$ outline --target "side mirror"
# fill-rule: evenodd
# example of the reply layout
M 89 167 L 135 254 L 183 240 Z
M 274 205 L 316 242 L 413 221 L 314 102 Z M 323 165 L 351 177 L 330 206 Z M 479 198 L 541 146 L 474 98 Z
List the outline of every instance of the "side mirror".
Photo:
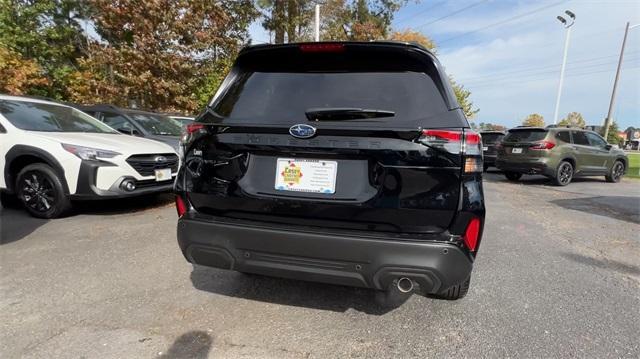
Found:
M 604 146 L 605 150 L 609 151 L 610 150 L 614 147 L 612 146 L 614 145 L 608 144 Z

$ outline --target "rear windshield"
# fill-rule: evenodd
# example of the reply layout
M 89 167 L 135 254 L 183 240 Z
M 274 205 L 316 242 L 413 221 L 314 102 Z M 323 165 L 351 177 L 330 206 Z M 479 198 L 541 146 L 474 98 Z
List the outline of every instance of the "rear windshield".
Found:
M 141 114 L 129 113 L 128 115 L 138 124 L 148 132 L 153 135 L 157 135 L 180 136 L 182 129 L 182 124 L 166 116 L 150 114 Z
M 496 143 L 501 141 L 504 136 L 503 134 L 495 133 L 483 133 L 481 134 L 483 143 Z
M 11 124 L 20 129 L 32 131 L 55 132 L 79 132 L 102 133 L 119 133 L 108 126 L 100 122 L 94 118 L 76 109 L 69 107 L 50 104 L 21 101 L 4 100 L 0 100 L 0 112 Z
M 239 75 L 215 106 L 214 111 L 228 122 L 281 124 L 295 124 L 308 121 L 305 114 L 309 109 L 350 108 L 368 109 L 394 112 L 393 116 L 361 119 L 335 120 L 342 122 L 390 122 L 422 119 L 448 111 L 446 103 L 433 80 L 428 74 L 417 72 L 320 72 L 316 73 L 300 72 L 246 72 Z
M 533 142 L 542 140 L 546 137 L 547 131 L 543 130 L 512 130 L 506 135 L 503 141 L 506 142 Z

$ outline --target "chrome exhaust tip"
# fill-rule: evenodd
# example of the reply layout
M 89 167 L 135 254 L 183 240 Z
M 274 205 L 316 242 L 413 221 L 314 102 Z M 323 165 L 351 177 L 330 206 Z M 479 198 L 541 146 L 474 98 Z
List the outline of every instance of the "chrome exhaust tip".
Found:
M 397 280 L 397 288 L 400 292 L 404 293 L 408 293 L 414 290 L 414 284 L 412 280 L 406 277 L 402 277 Z

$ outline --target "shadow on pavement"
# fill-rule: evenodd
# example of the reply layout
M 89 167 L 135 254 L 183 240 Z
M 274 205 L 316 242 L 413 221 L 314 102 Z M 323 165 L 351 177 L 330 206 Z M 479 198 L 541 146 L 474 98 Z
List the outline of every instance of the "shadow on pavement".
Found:
M 74 207 L 71 215 L 82 214 L 108 215 L 130 213 L 146 210 L 157 207 L 166 206 L 174 202 L 174 195 L 170 193 L 162 193 L 129 198 L 103 200 L 83 201 L 74 202 Z
M 597 197 L 562 199 L 549 201 L 563 208 L 580 211 L 592 214 L 609 217 L 615 219 L 632 223 L 640 224 L 640 198 L 636 197 L 618 196 L 597 196 Z
M 562 256 L 573 261 L 583 264 L 604 269 L 614 270 L 623 273 L 633 275 L 640 275 L 640 267 L 612 260 L 604 260 L 586 256 L 580 254 L 572 253 L 562 253 Z
M 245 274 L 199 266 L 194 266 L 191 276 L 191 281 L 196 289 L 227 296 L 291 306 L 303 307 L 338 312 L 344 312 L 351 308 L 368 314 L 383 315 L 396 307 L 380 306 L 376 300 L 376 291 L 370 289 L 349 287 L 311 282 L 300 281 L 249 274 Z
M 158 357 L 164 359 L 180 359 L 184 358 L 203 359 L 207 358 L 213 342 L 212 338 L 204 331 L 190 331 L 178 337 L 167 351 Z
M 2 245 L 22 239 L 40 227 L 50 221 L 48 220 L 31 217 L 23 208 L 4 208 L 0 208 L 0 245 Z
M 485 174 L 484 179 L 490 182 L 507 182 L 515 184 L 545 186 L 556 187 L 550 178 L 540 175 L 523 175 L 518 181 L 511 181 L 507 179 L 501 171 L 490 169 L 483 174 Z M 606 183 L 604 176 L 596 176 L 592 177 L 577 177 L 572 179 L 572 183 Z
M 72 210 L 66 215 L 70 217 L 77 215 L 87 214 L 92 215 L 108 215 L 132 213 L 158 207 L 167 206 L 173 203 L 174 198 L 173 194 L 168 193 L 121 199 L 85 201 L 74 202 Z M 8 207 L 0 207 L 0 245 L 10 243 L 22 239 L 38 228 L 53 220 L 40 219 L 33 217 L 23 208 L 21 204 L 11 202 Z

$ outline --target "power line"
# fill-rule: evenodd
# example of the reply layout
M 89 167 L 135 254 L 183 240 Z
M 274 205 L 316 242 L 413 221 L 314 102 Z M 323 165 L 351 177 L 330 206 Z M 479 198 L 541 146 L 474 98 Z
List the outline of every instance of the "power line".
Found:
M 562 64 L 557 64 L 535 67 L 527 67 L 506 71 L 491 72 L 483 75 L 466 78 L 460 78 L 459 80 L 463 82 L 473 82 L 478 80 L 482 80 L 486 78 L 492 78 L 496 76 L 501 77 L 505 75 L 512 74 L 516 74 L 520 73 L 545 69 L 558 67 Z M 606 59 L 614 57 L 618 57 L 620 55 L 610 55 L 598 57 L 575 60 L 567 62 L 567 64 L 573 64 L 586 63 L 594 61 Z M 627 52 L 628 55 L 634 54 L 640 52 L 640 51 Z
M 427 7 L 427 8 L 417 12 L 408 16 L 403 19 L 399 20 L 396 21 L 396 25 L 400 23 L 405 22 L 418 16 L 423 14 L 436 7 L 447 2 L 448 1 L 445 0 L 437 2 L 431 6 Z
M 483 0 L 476 2 L 463 8 L 450 13 L 434 20 L 417 26 L 415 27 L 416 29 L 431 25 L 442 20 L 450 17 L 467 10 L 474 7 L 482 4 L 488 1 L 489 0 Z
M 535 78 L 541 75 L 546 75 L 557 74 L 558 70 L 553 70 L 549 71 L 544 71 L 522 75 L 517 77 L 511 76 L 487 80 L 483 80 L 475 82 L 465 82 L 465 85 L 474 86 L 494 83 L 498 83 L 515 80 L 522 81 L 528 80 L 531 78 Z M 572 68 L 569 72 L 574 73 L 577 71 L 582 71 L 590 69 L 607 69 L 611 70 L 612 65 L 617 62 L 609 62 L 607 63 L 590 65 Z M 637 60 L 634 59 L 630 61 Z
M 527 85 L 532 82 L 547 80 L 551 78 L 551 76 L 545 76 L 537 78 L 524 80 L 520 79 L 515 79 L 507 81 L 488 82 L 470 86 L 468 87 L 473 87 L 474 89 L 486 87 L 490 87 L 496 85 L 503 87 L 505 86 L 518 85 Z M 606 69 L 598 71 L 590 71 L 579 73 L 572 73 L 565 76 L 567 77 L 577 77 L 610 72 L 613 70 L 611 69 Z M 635 66 L 633 67 L 625 67 L 624 69 L 628 71 L 636 69 L 640 69 L 640 66 Z M 558 74 L 555 70 L 552 74 Z
M 554 7 L 563 3 L 570 1 L 571 0 L 564 0 L 557 2 L 541 7 L 537 9 L 526 12 L 488 25 L 474 30 L 457 35 L 448 38 L 444 40 L 439 42 L 440 44 L 448 42 L 452 40 L 478 32 L 483 31 L 489 28 L 500 25 L 534 14 L 545 10 L 549 8 Z

